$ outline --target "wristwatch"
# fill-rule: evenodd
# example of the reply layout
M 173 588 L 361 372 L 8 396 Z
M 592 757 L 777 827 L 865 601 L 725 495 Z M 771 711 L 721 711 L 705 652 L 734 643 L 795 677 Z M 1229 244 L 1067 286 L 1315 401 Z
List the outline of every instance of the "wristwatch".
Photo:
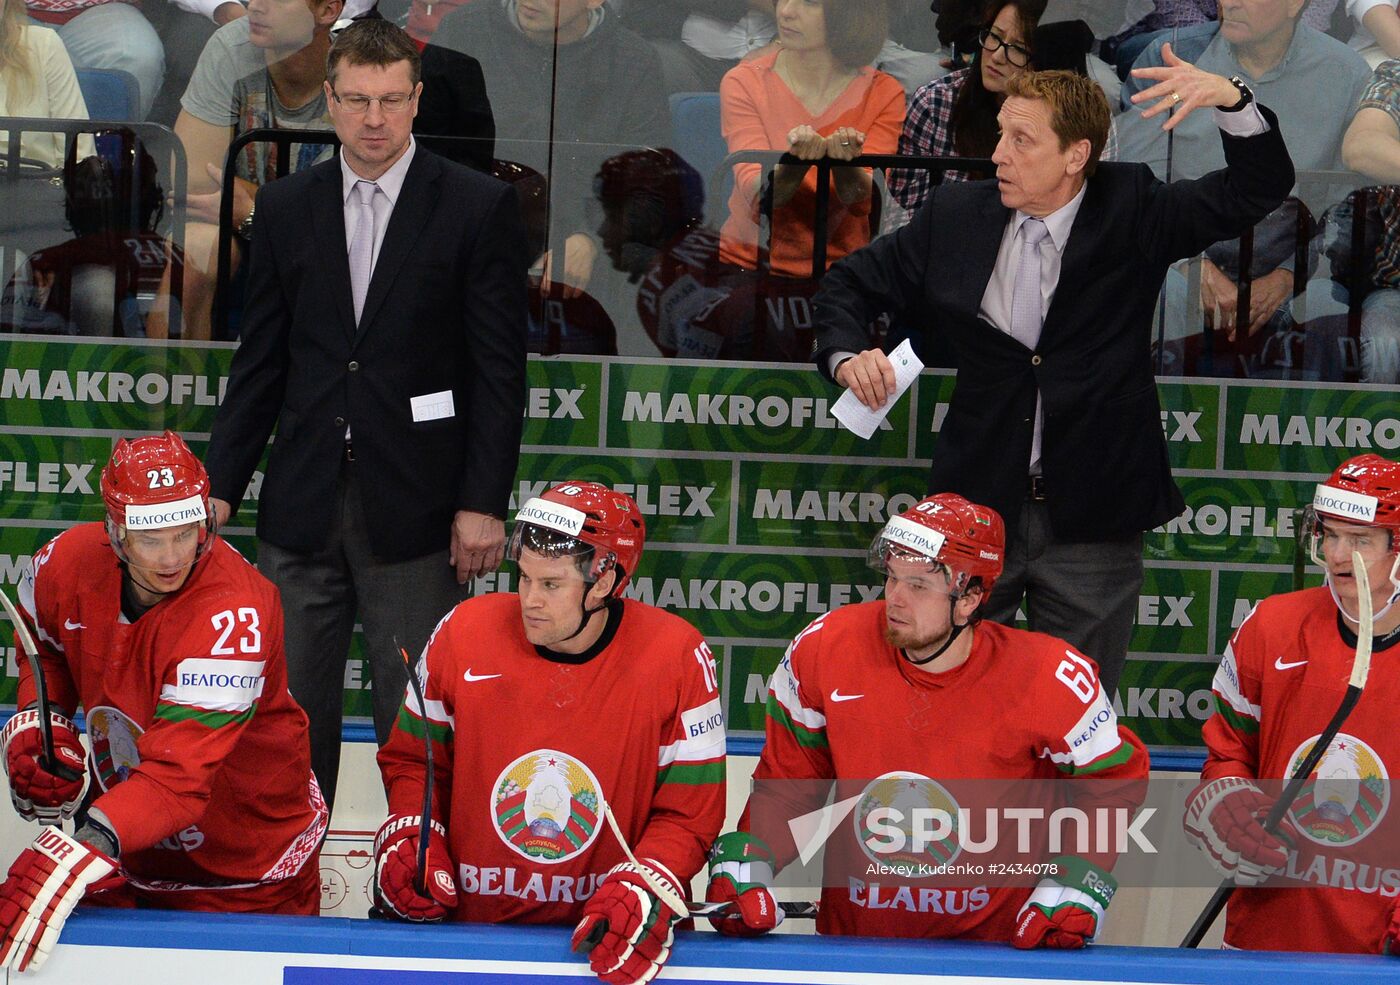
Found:
M 1239 101 L 1229 107 L 1219 107 L 1222 112 L 1232 113 L 1240 111 L 1254 101 L 1254 94 L 1252 90 L 1238 75 L 1229 77 L 1228 81 L 1239 91 L 1240 95 Z
M 250 239 L 251 235 L 255 211 L 255 204 L 250 207 L 246 216 L 238 226 L 237 233 L 241 238 Z

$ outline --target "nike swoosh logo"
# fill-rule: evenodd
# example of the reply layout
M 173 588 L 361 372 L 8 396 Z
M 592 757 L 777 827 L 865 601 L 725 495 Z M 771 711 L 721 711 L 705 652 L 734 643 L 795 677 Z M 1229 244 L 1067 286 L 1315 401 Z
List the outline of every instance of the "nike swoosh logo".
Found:
M 65 619 L 64 628 L 69 631 L 86 628 L 85 625 L 80 622 L 75 622 Z
M 1306 659 L 1298 661 L 1285 663 L 1280 655 L 1275 662 L 1275 669 L 1282 671 L 1304 665 L 1308 662 Z
M 829 698 L 832 702 L 836 703 L 858 699 L 865 696 L 862 694 L 852 694 L 842 695 L 837 688 L 832 691 Z
M 496 674 L 474 675 L 470 669 L 467 669 L 464 675 L 465 682 L 478 682 L 501 677 L 501 674 Z

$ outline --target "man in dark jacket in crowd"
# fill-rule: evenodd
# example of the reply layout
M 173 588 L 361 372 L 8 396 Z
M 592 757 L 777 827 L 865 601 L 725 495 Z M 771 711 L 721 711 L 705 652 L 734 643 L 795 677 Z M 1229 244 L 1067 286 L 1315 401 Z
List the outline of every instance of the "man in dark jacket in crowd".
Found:
M 556 263 L 549 249 L 543 257 L 545 283 L 560 283 L 567 298 L 587 288 L 601 249 L 584 210 L 592 194 L 592 180 L 603 160 L 625 149 L 669 143 L 669 118 L 656 51 L 644 39 L 622 26 L 620 17 L 600 0 L 479 0 L 444 17 L 429 45 L 467 53 L 481 63 L 496 124 L 496 156 L 530 166 L 550 178 L 550 244 L 563 246 L 563 265 Z

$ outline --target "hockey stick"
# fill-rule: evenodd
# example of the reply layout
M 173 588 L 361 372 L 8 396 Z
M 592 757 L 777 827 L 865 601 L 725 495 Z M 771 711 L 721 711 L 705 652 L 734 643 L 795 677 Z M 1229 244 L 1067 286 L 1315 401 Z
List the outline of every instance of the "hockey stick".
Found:
M 689 905 L 689 913 L 691 917 L 699 917 L 731 919 L 740 919 L 741 915 L 734 900 Z M 778 909 L 782 911 L 786 918 L 804 919 L 817 917 L 819 912 L 819 904 L 808 901 L 799 902 L 777 902 Z
M 1263 831 L 1271 835 L 1292 805 L 1303 785 L 1321 760 L 1339 730 L 1358 702 L 1368 677 L 1374 632 L 1373 611 L 1369 578 L 1359 552 L 1352 553 L 1353 570 L 1358 592 L 1358 624 L 1356 654 L 1347 690 L 1336 712 L 1303 761 L 1299 763 L 1282 794 L 1275 802 L 1263 824 Z M 1233 880 L 1227 878 L 1216 891 L 1183 940 L 1181 947 L 1196 948 L 1224 908 L 1235 887 Z
M 16 636 L 28 662 L 35 689 L 43 753 L 39 763 L 47 772 L 64 780 L 73 781 L 81 778 L 82 773 L 56 759 L 46 681 L 36 644 L 17 608 L 4 591 L 0 591 L 0 602 L 14 627 Z
M 428 850 L 435 779 L 431 735 L 426 725 L 427 712 L 424 694 L 406 650 L 400 646 L 395 636 L 394 643 L 403 660 L 410 685 L 424 719 L 424 741 L 426 769 L 417 851 L 417 869 L 414 880 L 414 890 L 420 897 L 431 899 L 426 883 Z
M 638 861 L 615 819 L 610 806 L 605 800 L 600 800 L 600 811 L 627 858 L 649 889 L 676 914 L 685 914 L 689 917 L 707 917 L 716 916 L 728 919 L 739 918 L 740 914 L 734 906 L 734 901 L 728 901 L 700 904 L 688 904 L 673 890 L 654 877 L 647 868 Z M 817 904 L 809 902 L 778 903 L 785 915 L 797 918 L 814 918 L 817 914 Z M 608 928 L 607 921 L 599 921 L 581 943 L 584 951 L 591 951 L 606 935 Z

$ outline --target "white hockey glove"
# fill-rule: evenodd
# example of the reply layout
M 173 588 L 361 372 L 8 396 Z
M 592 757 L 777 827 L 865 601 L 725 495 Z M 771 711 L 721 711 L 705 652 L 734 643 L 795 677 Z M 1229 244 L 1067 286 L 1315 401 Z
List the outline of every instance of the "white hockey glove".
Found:
M 121 884 L 116 859 L 67 835 L 57 827 L 44 829 L 31 845 L 17 857 L 0 889 L 0 968 L 19 972 L 40 967 L 56 944 L 65 921 L 73 908 L 87 892 L 104 890 Z
M 1272 835 L 1264 831 L 1262 823 L 1275 802 L 1248 778 L 1229 776 L 1201 783 L 1188 798 L 1183 824 L 1186 836 L 1204 852 L 1214 868 L 1241 887 L 1258 885 L 1286 866 L 1289 855 L 1299 840 L 1298 832 L 1286 816 Z

